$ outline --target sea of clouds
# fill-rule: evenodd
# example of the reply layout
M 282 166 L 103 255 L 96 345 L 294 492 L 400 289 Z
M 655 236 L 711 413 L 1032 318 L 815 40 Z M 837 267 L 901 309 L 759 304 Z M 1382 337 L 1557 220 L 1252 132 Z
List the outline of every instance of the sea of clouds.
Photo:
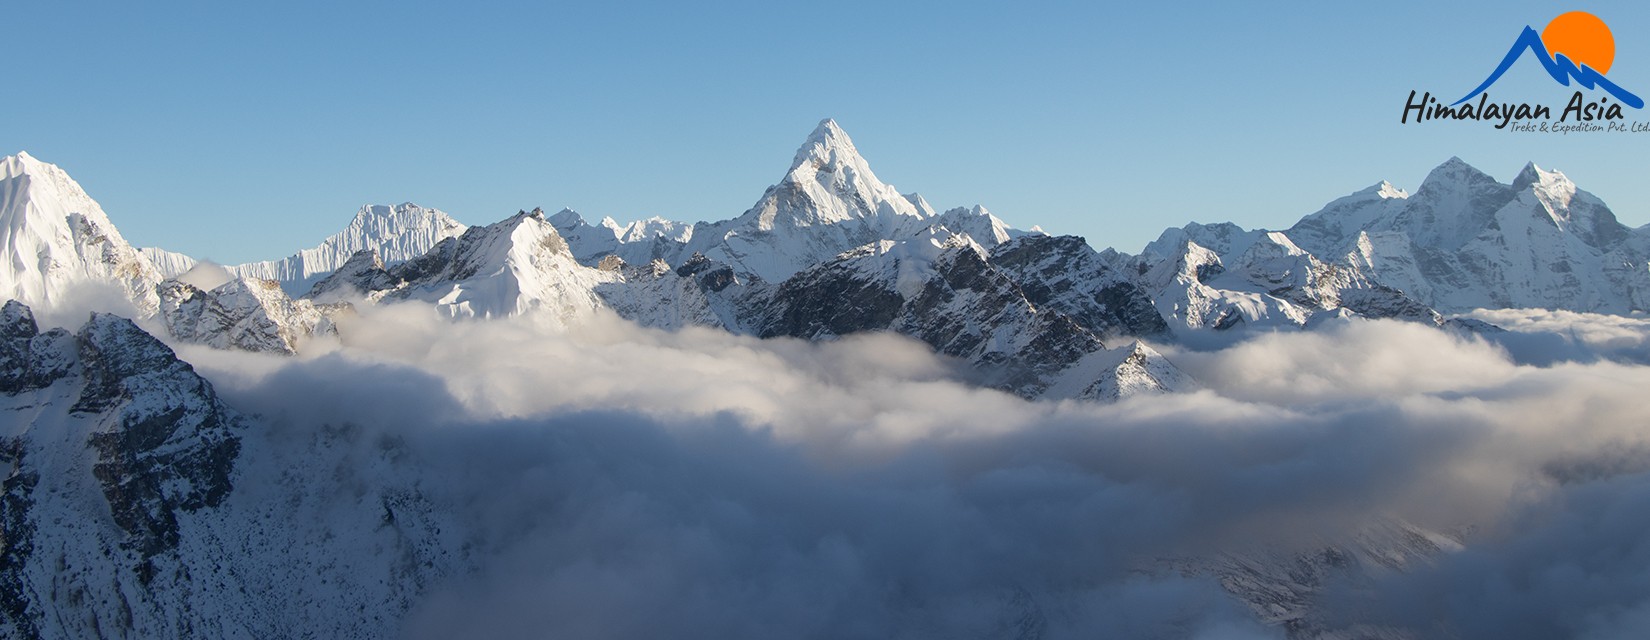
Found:
M 1650 616 L 1650 366 L 1644 365 L 1650 323 L 1642 319 L 1540 311 L 1481 312 L 1475 316 L 1511 331 L 1481 336 L 1392 321 L 1350 321 L 1307 332 L 1258 335 L 1217 351 L 1159 348 L 1204 385 L 1196 392 L 1111 403 L 1036 402 L 970 386 L 963 371 L 919 343 L 891 335 L 862 335 L 825 343 L 754 339 L 712 330 L 655 331 L 607 317 L 567 330 L 547 330 L 529 318 L 453 323 L 411 304 L 366 308 L 342 326 L 342 340 L 313 342 L 296 359 L 178 347 L 229 404 L 259 423 L 302 432 L 345 424 L 403 442 L 409 454 L 387 473 L 417 476 L 423 495 L 463 528 L 473 565 L 432 583 L 395 633 L 416 637 L 797 638 L 1265 638 L 1287 633 L 1225 589 L 1213 568 L 1223 558 L 1307 556 L 1333 545 L 1355 550 L 1395 524 L 1433 537 L 1443 549 L 1393 571 L 1370 563 L 1322 582 L 1310 596 L 1309 629 L 1388 629 L 1463 638 L 1643 638 Z M 262 449 L 253 444 L 242 453 L 243 478 L 259 478 Z

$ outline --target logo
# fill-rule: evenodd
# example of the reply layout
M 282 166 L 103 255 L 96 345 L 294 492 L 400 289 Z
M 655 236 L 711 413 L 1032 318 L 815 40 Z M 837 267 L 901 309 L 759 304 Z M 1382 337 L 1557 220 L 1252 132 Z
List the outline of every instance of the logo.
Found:
M 1529 26 L 1525 26 L 1499 63 L 1483 82 L 1453 103 L 1443 104 L 1429 92 L 1419 95 L 1413 89 L 1404 106 L 1400 123 L 1419 122 L 1430 120 L 1470 120 L 1492 122 L 1496 128 L 1525 132 L 1650 131 L 1650 123 L 1626 123 L 1623 107 L 1642 109 L 1645 103 L 1639 96 L 1605 77 L 1615 62 L 1616 49 L 1614 35 L 1603 20 L 1587 11 L 1574 11 L 1557 16 L 1540 32 Z M 1555 121 L 1552 116 L 1554 108 L 1545 104 L 1517 103 L 1498 103 L 1491 100 L 1488 90 L 1520 61 L 1532 57 L 1553 81 L 1564 87 L 1576 86 L 1594 93 L 1575 90 Z

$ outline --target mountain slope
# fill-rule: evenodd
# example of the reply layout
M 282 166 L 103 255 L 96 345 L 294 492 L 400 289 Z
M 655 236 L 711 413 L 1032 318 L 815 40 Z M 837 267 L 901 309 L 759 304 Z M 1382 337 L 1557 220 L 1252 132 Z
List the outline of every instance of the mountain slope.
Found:
M 189 514 L 220 505 L 232 489 L 232 468 L 239 449 L 238 417 L 220 404 L 208 384 L 168 349 L 123 318 L 97 313 L 75 334 L 59 329 L 40 333 L 28 308 L 12 300 L 0 312 L 0 402 L 13 418 L 0 427 L 5 460 L 13 470 L 3 486 L 4 563 L 0 563 L 0 627 L 7 637 L 93 637 L 113 635 L 180 635 L 186 627 L 175 595 L 155 584 L 180 581 L 166 569 L 175 560 Z M 56 524 L 66 520 L 85 523 L 74 535 L 62 535 Z M 117 618 L 115 602 L 123 603 L 126 614 Z
M 92 284 L 107 287 L 130 301 L 142 313 L 152 313 L 158 304 L 153 286 L 162 279 L 148 259 L 125 241 L 99 205 L 62 169 L 22 153 L 0 159 L 0 256 L 0 297 L 15 299 L 31 305 L 51 307 L 74 295 L 88 293 L 82 288 Z
M 1033 234 L 1006 241 L 991 251 L 990 261 L 1017 283 L 1029 301 L 1041 308 L 1056 310 L 1070 317 L 1086 329 L 1099 336 L 1168 337 L 1169 326 L 1157 312 L 1149 295 L 1130 275 L 1113 268 L 1080 237 Z
M 612 273 L 579 265 L 565 242 L 540 210 L 536 209 L 488 226 L 469 228 L 460 236 L 443 240 L 427 252 L 394 268 L 391 273 L 399 282 L 389 298 L 430 302 L 448 316 L 483 318 L 511 316 L 531 312 L 564 323 L 589 314 L 603 305 L 594 292 L 596 285 L 617 279 Z
M 1527 307 L 1615 313 L 1646 309 L 1650 294 L 1650 248 L 1630 241 L 1633 235 L 1598 198 L 1577 188 L 1564 174 L 1528 164 L 1511 184 L 1503 184 L 1454 157 L 1434 170 L 1412 196 L 1372 198 L 1362 191 L 1304 219 L 1286 233 L 1323 258 L 1356 266 L 1380 281 L 1402 289 L 1418 300 L 1445 312 L 1462 312 L 1477 308 Z
M 686 243 L 692 236 L 695 226 L 656 217 L 622 226 L 610 218 L 604 218 L 599 225 L 591 225 L 572 209 L 565 209 L 547 218 L 569 244 L 577 261 L 594 267 L 603 257 L 616 256 L 633 265 L 646 264 L 656 259 L 664 259 L 667 263 L 681 260 Z
M 1247 231 L 1233 224 L 1193 225 L 1167 231 L 1140 255 L 1126 261 L 1168 325 L 1185 338 L 1202 332 L 1250 328 L 1267 330 L 1304 328 L 1323 318 L 1339 317 L 1349 312 L 1369 318 L 1394 318 L 1437 324 L 1442 320 L 1435 311 L 1396 288 L 1377 282 L 1353 264 L 1327 262 L 1297 246 L 1286 233 L 1261 230 Z
M 1188 380 L 1152 350 L 1137 344 L 1119 356 L 1108 351 L 1100 339 L 1066 315 L 1034 306 L 1009 276 L 991 264 L 988 252 L 965 235 L 938 235 L 924 239 L 877 243 L 799 273 L 776 288 L 760 319 L 752 324 L 760 337 L 785 336 L 816 340 L 868 331 L 891 331 L 923 341 L 942 354 L 962 359 L 978 371 L 981 383 L 1026 397 L 1109 399 L 1184 389 Z
M 28 308 L 13 301 L 0 308 L 0 409 L 10 418 L 0 423 L 0 466 L 8 471 L 0 489 L 0 636 L 19 639 L 60 638 L 395 637 L 401 619 L 430 581 L 463 565 L 460 524 L 439 513 L 419 489 L 418 467 L 395 442 L 367 440 L 351 425 L 289 424 L 281 419 L 249 418 L 225 406 L 212 386 L 170 349 L 126 319 L 96 313 L 79 331 L 39 330 Z M 290 438 L 294 425 L 310 435 Z
M 606 305 L 621 316 L 643 326 L 671 330 L 692 326 L 712 327 L 745 334 L 755 333 L 752 325 L 774 293 L 775 286 L 764 281 L 752 281 L 737 274 L 730 266 L 714 261 L 696 253 L 673 270 L 662 258 L 641 266 L 629 266 L 611 255 L 598 268 L 617 274 L 619 279 L 597 285 L 595 290 Z
M 171 336 L 180 340 L 219 348 L 289 355 L 297 354 L 300 342 L 313 336 L 335 334 L 336 330 L 330 319 L 309 300 L 291 300 L 275 281 L 232 277 L 216 282 L 195 282 L 191 277 L 205 265 L 198 265 L 195 269 L 162 283 L 158 288 L 160 299 L 160 318 Z

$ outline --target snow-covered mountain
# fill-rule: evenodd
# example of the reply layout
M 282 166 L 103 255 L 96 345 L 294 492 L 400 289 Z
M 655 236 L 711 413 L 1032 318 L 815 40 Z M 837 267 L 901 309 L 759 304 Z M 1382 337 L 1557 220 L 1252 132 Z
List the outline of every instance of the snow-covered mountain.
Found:
M 100 637 L 114 635 L 178 635 L 189 612 L 181 607 L 152 605 L 185 595 L 167 587 L 192 588 L 177 572 L 178 550 L 191 515 L 220 505 L 231 491 L 234 460 L 239 452 L 238 416 L 218 402 L 209 384 L 163 345 L 126 319 L 97 313 L 75 334 L 61 329 L 40 332 L 29 308 L 13 300 L 0 309 L 0 402 L 14 419 L 0 423 L 4 460 L 12 471 L 4 486 L 0 540 L 4 540 L 5 562 L 0 563 L 0 599 L 7 614 L 0 618 L 5 637 Z M 51 525 L 66 520 L 77 522 L 72 536 Z
M 207 264 L 198 264 L 193 269 L 162 283 L 158 289 L 160 300 L 160 318 L 171 336 L 180 340 L 219 348 L 290 355 L 297 353 L 300 342 L 310 337 L 336 334 L 335 326 L 326 314 L 338 309 L 317 306 L 309 300 L 291 300 L 275 281 L 239 277 Z
M 1650 308 L 1650 232 L 1622 226 L 1606 206 L 1560 173 L 1530 165 L 1507 185 L 1453 158 L 1436 169 L 1413 195 L 1384 182 L 1335 201 L 1283 231 L 1248 230 L 1226 223 L 1171 228 L 1137 255 L 1093 251 L 1080 239 L 1060 239 L 1014 230 L 979 206 L 937 213 L 919 195 L 903 195 L 879 179 L 842 128 L 826 119 L 805 139 L 781 180 L 740 217 L 688 225 L 658 218 L 622 225 L 608 218 L 593 226 L 572 210 L 515 218 L 458 243 L 465 228 L 443 213 L 413 205 L 363 207 L 344 231 L 285 260 L 227 267 L 239 277 L 280 281 L 288 293 L 326 302 L 355 296 L 427 300 L 458 316 L 510 315 L 531 308 L 553 308 L 564 320 L 606 305 L 643 324 L 664 327 L 704 324 L 753 333 L 749 310 L 794 274 L 885 243 L 920 245 L 925 238 L 966 234 L 1034 305 L 1058 311 L 1096 336 L 1141 336 L 1172 340 L 1186 332 L 1307 327 L 1324 318 L 1354 315 L 1441 323 L 1438 311 L 1456 313 L 1482 307 L 1536 307 L 1617 313 Z M 74 281 L 104 281 L 124 291 L 145 314 L 159 308 L 153 291 L 162 276 L 194 265 L 187 257 L 159 250 L 132 252 L 95 204 L 62 171 L 21 154 L 6 161 L 8 241 L 15 253 L 52 258 L 9 263 L 3 276 L 18 299 L 48 304 Z M 728 268 L 736 286 L 726 291 L 678 281 L 690 260 Z M 366 249 L 383 265 L 355 264 L 351 274 L 315 291 L 315 286 Z
M 388 637 L 425 584 L 463 563 L 458 526 L 432 508 L 419 490 L 417 477 L 388 462 L 407 455 L 389 442 L 358 443 L 359 434 L 342 424 L 319 437 L 294 441 L 224 405 L 211 385 L 167 347 L 127 319 L 97 313 L 77 331 L 39 330 L 29 308 L 13 301 L 0 308 L 0 412 L 0 468 L 8 471 L 0 488 L 0 631 L 5 638 L 190 637 Z
M 388 267 L 376 249 L 362 249 L 350 257 L 343 265 L 315 284 L 302 298 L 319 304 L 334 303 L 345 303 L 354 300 L 378 301 L 385 294 L 397 289 L 403 283 L 388 271 Z
M 662 219 L 657 217 L 622 225 L 610 218 L 604 218 L 598 225 L 590 225 L 576 212 L 570 209 L 563 210 L 547 218 L 569 244 L 577 261 L 593 266 L 606 256 L 616 256 L 631 264 L 646 264 L 658 258 L 667 262 L 678 261 L 683 258 L 682 253 L 696 226 Z
M 631 266 L 611 255 L 598 265 L 598 269 L 617 273 L 620 279 L 597 286 L 596 291 L 607 306 L 623 317 L 644 326 L 672 330 L 693 326 L 714 327 L 742 334 L 754 334 L 760 314 L 774 294 L 775 286 L 769 283 L 740 276 L 730 266 L 711 260 L 700 254 L 694 254 L 674 269 L 664 260 L 656 259 L 644 265 Z
M 1383 185 L 1346 197 L 1307 217 L 1285 233 L 1324 260 L 1353 265 L 1379 281 L 1405 291 L 1419 301 L 1446 312 L 1462 312 L 1477 308 L 1542 308 L 1613 313 L 1650 309 L 1650 273 L 1643 239 L 1650 231 L 1628 229 L 1599 198 L 1577 188 L 1564 174 L 1528 164 L 1510 184 L 1504 184 L 1454 157 L 1433 170 L 1413 195 Z
M 460 236 L 444 239 L 427 252 L 386 270 L 377 254 L 354 253 L 336 278 L 325 279 L 312 290 L 314 297 L 333 296 L 346 288 L 374 297 L 428 302 L 452 318 L 494 318 L 530 313 L 564 323 L 589 315 L 603 305 L 594 291 L 597 285 L 618 278 L 612 272 L 586 267 L 575 260 L 566 243 L 538 208 L 487 226 L 467 228 Z
M 1348 313 L 1375 318 L 1396 318 L 1438 324 L 1443 320 L 1435 311 L 1398 290 L 1373 280 L 1354 265 L 1328 263 L 1299 247 L 1282 232 L 1246 231 L 1232 224 L 1204 225 L 1194 223 L 1178 229 L 1170 229 L 1124 268 L 1139 274 L 1138 283 L 1147 290 L 1163 319 L 1178 332 L 1224 331 L 1240 327 L 1269 329 L 1297 329 L 1327 317 L 1339 317 Z
M 1231 223 L 1193 224 L 1167 230 L 1137 256 L 1111 253 L 1110 262 L 1124 272 L 1136 273 L 1170 326 L 1179 331 L 1224 330 L 1242 326 L 1273 329 L 1307 326 L 1319 318 L 1349 314 L 1442 323 L 1441 313 L 1461 313 L 1480 308 L 1539 308 L 1610 313 L 1650 310 L 1650 227 L 1635 230 L 1622 225 L 1599 199 L 1577 188 L 1564 174 L 1528 164 L 1510 184 L 1502 183 L 1454 157 L 1433 170 L 1413 195 L 1385 181 L 1336 200 L 1284 231 L 1246 230 Z
M 162 278 L 149 259 L 128 244 L 101 208 L 68 174 L 57 166 L 40 161 L 24 152 L 0 159 L 0 256 L 0 296 L 33 305 L 53 306 L 96 285 L 119 293 L 132 302 L 141 313 L 152 313 L 158 305 L 154 287 Z
M 936 214 L 918 198 L 905 196 L 878 179 L 846 133 L 832 120 L 823 120 L 798 150 L 785 176 L 740 217 L 719 223 L 696 225 L 689 249 L 771 281 L 779 281 L 804 268 L 830 259 L 843 252 L 881 240 L 904 237 L 922 228 Z
M 1191 388 L 1189 379 L 1147 346 L 1137 343 L 1113 353 L 1094 333 L 1058 310 L 1033 304 L 1012 277 L 992 265 L 989 253 L 966 235 L 936 234 L 926 238 L 879 242 L 797 274 L 776 288 L 754 329 L 762 337 L 789 336 L 814 340 L 867 331 L 893 331 L 922 340 L 943 354 L 971 363 L 984 384 L 1028 397 L 1111 399 Z
M 700 222 L 689 226 L 657 218 L 622 226 L 608 218 L 593 226 L 569 209 L 550 218 L 581 261 L 592 265 L 604 256 L 616 255 L 630 264 L 645 264 L 657 258 L 675 266 L 696 253 L 732 267 L 737 273 L 777 283 L 808 267 L 830 260 L 841 253 L 881 241 L 913 238 L 935 226 L 968 235 L 987 248 L 1022 234 L 980 207 L 953 209 L 939 215 L 919 194 L 903 194 L 879 179 L 849 137 L 833 119 L 822 121 L 799 148 L 780 182 L 768 188 L 752 207 L 736 218 L 714 222 Z
M 1137 255 L 1093 251 L 1084 240 L 1016 231 L 979 206 L 936 213 L 919 195 L 904 195 L 880 180 L 840 126 L 826 119 L 804 140 L 783 177 L 740 217 L 689 225 L 656 218 L 622 226 L 609 218 L 594 226 L 569 209 L 548 217 L 538 210 L 468 231 L 441 212 L 409 205 L 362 208 L 345 231 L 286 260 L 227 268 L 247 281 L 276 280 L 309 299 L 277 317 L 295 319 L 282 335 L 305 335 L 318 329 L 308 304 L 389 300 L 426 300 L 453 317 L 496 317 L 531 312 L 565 323 L 605 308 L 644 325 L 666 328 L 700 325 L 759 335 L 800 335 L 794 331 L 774 331 L 764 311 L 789 305 L 809 287 L 791 278 L 852 257 L 866 273 L 914 263 L 903 251 L 963 237 L 1038 313 L 1055 312 L 1097 339 L 1138 336 L 1167 341 L 1243 327 L 1267 330 L 1307 328 L 1324 319 L 1357 316 L 1442 323 L 1440 313 L 1487 307 L 1525 306 L 1611 312 L 1645 309 L 1650 297 L 1650 231 L 1626 229 L 1602 203 L 1558 173 L 1530 165 L 1510 184 L 1500 183 L 1455 158 L 1437 168 L 1413 195 L 1384 182 L 1335 201 L 1285 231 L 1247 230 L 1226 222 L 1169 229 Z M 57 190 L 8 188 L 29 197 L 8 197 L 8 219 L 22 225 L 57 224 L 52 232 L 13 233 L 12 238 L 67 237 L 65 241 L 21 251 L 75 256 L 57 273 L 119 285 L 146 313 L 159 310 L 157 262 L 170 271 L 189 264 L 188 258 L 156 250 L 142 256 L 126 247 L 100 210 L 59 170 L 21 155 L 7 164 L 19 176 L 31 165 Z M 19 299 L 49 301 L 47 278 L 13 275 Z M 917 337 L 938 318 L 914 318 L 892 326 L 872 322 L 861 330 L 891 330 Z M 167 287 L 174 331 L 193 325 L 178 321 L 179 299 L 205 300 L 206 290 L 188 294 L 174 283 Z M 184 332 L 178 338 L 212 344 L 254 344 Z M 69 221 L 83 220 L 82 241 Z M 71 208 L 96 212 L 71 218 Z
M 1130 273 L 1118 269 L 1080 237 L 1031 234 L 1001 243 L 991 251 L 990 262 L 1015 281 L 1030 302 L 1039 307 L 1061 312 L 1095 335 L 1107 338 L 1118 336 L 1164 338 L 1169 336 L 1169 326 L 1158 313 L 1149 294 Z
M 594 268 L 577 263 L 553 224 L 537 209 L 485 227 L 475 227 L 412 260 L 387 268 L 369 252 L 358 253 L 345 267 L 317 285 L 309 297 L 320 300 L 422 300 L 457 318 L 488 318 L 528 314 L 565 325 L 594 316 L 598 309 L 608 309 L 641 325 L 671 329 L 703 325 L 763 337 L 786 336 L 817 340 L 870 331 L 890 331 L 913 337 L 972 365 L 983 384 L 1025 396 L 1110 399 L 1190 388 L 1190 380 L 1149 347 L 1137 344 L 1111 353 L 1094 332 L 1053 308 L 1040 308 L 1029 301 L 1013 278 L 991 265 L 989 253 L 967 235 L 935 229 L 922 238 L 875 243 L 808 268 L 777 284 L 744 278 L 733 267 L 697 253 L 673 269 L 662 259 L 635 268 L 610 255 Z M 1091 322 L 1116 334 L 1148 301 L 1127 284 L 1113 283 L 1104 296 L 1074 292 L 1062 275 L 1053 287 Z M 1109 315 L 1104 300 L 1119 306 L 1123 313 Z
M 283 259 L 225 266 L 229 271 L 240 277 L 276 281 L 291 296 L 303 295 L 315 283 L 341 266 L 359 250 L 375 249 L 382 259 L 393 264 L 421 255 L 441 241 L 460 234 L 467 228 L 442 211 L 421 207 L 411 202 L 393 206 L 381 205 L 364 205 L 343 230 L 325 239 L 318 245 Z M 194 266 L 195 260 L 189 256 L 157 248 L 145 248 L 144 252 L 166 277 L 174 277 Z
M 151 261 L 156 269 L 163 277 L 170 278 L 180 275 L 194 267 L 199 262 L 194 258 L 182 253 L 175 252 L 155 247 L 143 247 L 138 250 Z

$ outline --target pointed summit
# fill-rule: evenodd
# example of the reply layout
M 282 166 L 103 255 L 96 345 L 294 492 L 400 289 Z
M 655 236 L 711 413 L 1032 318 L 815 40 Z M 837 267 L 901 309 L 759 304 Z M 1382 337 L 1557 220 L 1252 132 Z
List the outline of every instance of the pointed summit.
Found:
M 757 230 L 768 231 L 778 228 L 813 228 L 836 225 L 849 221 L 864 221 L 865 229 L 854 229 L 866 237 L 845 246 L 851 248 L 880 237 L 893 237 L 893 231 L 910 226 L 930 215 L 889 185 L 879 180 L 846 133 L 830 118 L 818 125 L 798 151 L 789 170 L 779 184 L 769 188 L 762 198 L 739 219 L 739 224 L 754 226 Z M 765 278 L 774 275 L 788 275 L 794 268 L 782 274 L 775 271 L 761 273 Z M 821 257 L 829 258 L 840 250 Z
M 0 253 L 11 258 L 0 262 L 0 296 L 49 309 L 71 289 L 82 282 L 96 282 L 118 286 L 142 313 L 152 312 L 157 305 L 153 287 L 161 278 L 147 258 L 128 245 L 100 207 L 63 169 L 22 152 L 0 159 Z
M 1376 225 L 1372 230 L 1399 230 L 1409 234 L 1410 239 L 1420 245 L 1457 250 L 1490 225 L 1496 211 L 1513 198 L 1514 192 L 1510 187 L 1456 157 L 1452 157 L 1429 173 L 1419 188 L 1405 204 L 1405 210 L 1388 222 Z
M 1457 156 L 1452 156 L 1430 172 L 1422 184 L 1422 189 L 1440 182 L 1472 183 L 1488 181 L 1495 182 L 1494 178 L 1462 160 Z
M 805 165 L 831 165 L 839 162 L 863 164 L 864 160 L 860 155 L 849 136 L 832 118 L 822 120 L 797 151 L 791 167 L 794 170 Z
M 883 183 L 877 178 L 846 132 L 832 119 L 824 119 L 799 148 L 783 182 L 802 183 L 812 181 L 843 186 L 856 191 L 875 194 L 884 198 L 888 196 L 887 192 L 898 195 L 890 186 Z
M 1389 199 L 1396 198 L 1401 199 L 1408 198 L 1409 194 L 1404 190 L 1395 186 L 1388 181 L 1384 180 L 1376 184 L 1357 193 L 1368 194 L 1384 199 Z
M 1543 172 L 1541 168 L 1532 161 L 1530 161 L 1523 167 L 1518 175 L 1515 179 L 1514 184 L 1516 186 L 1521 182 L 1529 181 L 1530 182 L 1537 181 Z
M 587 224 L 580 214 L 569 207 L 565 207 L 547 218 L 549 222 L 559 230 L 565 228 L 569 228 L 584 224 Z
M 35 158 L 26 151 L 20 150 L 17 154 L 3 158 L 0 158 L 0 162 L 10 164 L 14 162 L 20 165 L 27 164 L 37 165 L 42 164 L 39 160 Z
M 1529 161 L 1513 181 L 1514 190 L 1522 191 L 1532 186 L 1559 187 L 1569 186 L 1573 192 L 1573 185 L 1561 171 L 1550 171 L 1544 170 L 1534 163 Z
M 486 226 L 468 228 L 460 235 L 442 240 L 425 253 L 389 271 L 398 280 L 406 282 L 404 287 L 387 295 L 391 298 L 424 300 L 435 304 L 442 313 L 454 317 L 490 318 L 518 315 L 540 309 L 547 311 L 547 317 L 562 323 L 594 311 L 601 305 L 593 292 L 596 285 L 611 279 L 612 275 L 577 264 L 564 239 L 547 219 L 542 209 L 535 208 Z

